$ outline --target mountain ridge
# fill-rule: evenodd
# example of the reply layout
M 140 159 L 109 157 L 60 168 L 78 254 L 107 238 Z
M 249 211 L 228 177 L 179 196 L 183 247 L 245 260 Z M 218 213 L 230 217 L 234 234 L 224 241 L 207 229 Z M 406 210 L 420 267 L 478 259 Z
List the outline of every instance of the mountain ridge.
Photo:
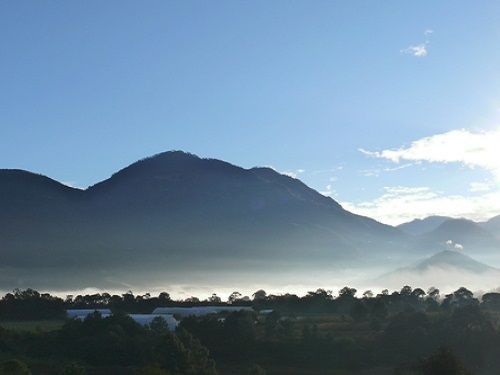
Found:
M 417 218 L 409 222 L 403 223 L 396 226 L 398 228 L 409 234 L 414 235 L 421 235 L 428 232 L 432 231 L 445 221 L 451 219 L 451 217 L 432 215 L 434 216 L 429 216 L 422 219 Z
M 395 228 L 347 211 L 333 199 L 324 196 L 297 179 L 282 175 L 272 169 L 259 167 L 246 169 L 215 159 L 206 159 L 187 153 L 177 151 L 161 153 L 138 161 L 118 171 L 110 177 L 84 190 L 69 187 L 45 176 L 16 172 L 25 178 L 15 178 L 15 185 L 7 172 L 0 173 L 0 188 L 4 194 L 0 201 L 0 260 L 5 274 L 12 270 L 8 284 L 15 280 L 19 283 L 27 283 L 26 273 L 40 274 L 40 269 L 80 268 L 105 275 L 128 266 L 149 271 L 154 267 L 167 270 L 193 269 L 207 263 L 234 261 L 241 267 L 246 263 L 278 262 L 329 264 L 337 268 L 342 264 L 364 262 L 405 251 L 407 236 Z M 94 275 L 97 285 L 103 276 Z M 48 279 L 56 280 L 55 275 Z

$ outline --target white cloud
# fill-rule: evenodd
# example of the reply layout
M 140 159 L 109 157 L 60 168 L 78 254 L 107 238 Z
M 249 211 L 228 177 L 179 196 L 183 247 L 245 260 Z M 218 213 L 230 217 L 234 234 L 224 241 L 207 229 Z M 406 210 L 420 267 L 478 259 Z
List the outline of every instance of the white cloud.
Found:
M 460 252 L 464 250 L 464 246 L 462 244 L 458 243 L 456 243 L 452 240 L 448 240 L 447 242 L 446 240 L 446 244 L 450 250 L 454 250 Z
M 297 178 L 297 173 L 293 171 L 284 171 L 280 172 L 280 173 L 289 177 L 296 178 Z
M 285 175 L 292 178 L 298 178 L 299 175 L 304 173 L 307 172 L 303 169 L 290 170 L 280 171 L 278 169 L 271 165 L 265 165 L 266 168 L 269 168 L 283 175 Z
M 420 43 L 422 44 L 415 45 L 411 45 L 408 47 L 400 50 L 400 52 L 406 54 L 410 54 L 416 57 L 424 57 L 428 55 L 427 44 L 428 43 Z
M 328 184 L 325 188 L 325 190 L 319 192 L 323 195 L 329 197 L 336 196 L 337 194 L 338 193 L 334 190 L 332 185 L 330 184 Z
M 428 55 L 428 50 L 429 40 L 430 36 L 435 32 L 431 29 L 426 29 L 423 34 L 426 38 L 426 40 L 422 43 L 417 44 L 415 45 L 411 45 L 399 51 L 404 54 L 409 54 L 416 57 L 424 57 Z
M 343 203 L 346 208 L 354 212 L 375 218 L 389 224 L 397 224 L 417 218 L 422 218 L 433 215 L 441 215 L 455 217 L 464 217 L 479 221 L 486 220 L 500 213 L 500 166 L 500 129 L 487 131 L 471 131 L 464 129 L 460 129 L 416 140 L 406 147 L 376 151 L 359 150 L 364 154 L 371 157 L 382 159 L 398 164 L 404 161 L 411 163 L 418 164 L 425 162 L 446 164 L 455 163 L 471 168 L 480 168 L 490 172 L 497 182 L 490 180 L 471 182 L 468 193 L 449 195 L 433 190 L 429 187 L 407 187 L 403 186 L 385 187 L 382 195 L 370 201 L 354 203 L 350 202 Z M 400 164 L 402 168 L 408 164 Z
M 375 169 L 371 169 L 361 170 L 360 172 L 363 176 L 368 177 L 379 177 L 382 172 L 393 172 L 408 168 L 414 165 L 414 163 L 409 163 L 401 165 L 400 165 L 393 167 L 388 167 L 380 169 L 381 168 Z M 360 149 L 360 151 L 366 154 L 371 154 L 370 152 L 366 151 L 367 150 Z
M 414 187 L 397 186 L 393 187 L 385 187 L 384 192 L 381 196 L 372 200 L 357 203 L 349 202 L 341 202 L 346 209 L 355 213 L 371 217 L 388 224 L 394 225 L 413 220 L 415 218 L 422 218 L 433 215 L 449 216 L 458 218 L 463 217 L 478 221 L 483 221 L 500 214 L 500 190 L 492 191 L 479 195 L 470 196 L 460 195 L 448 195 L 434 191 L 428 187 Z
M 296 179 L 299 175 L 304 173 L 306 171 L 303 169 L 296 169 L 298 170 L 290 171 L 285 171 L 279 172 L 282 174 Z
M 484 131 L 473 132 L 465 129 L 461 129 L 423 138 L 413 142 L 410 146 L 397 149 L 389 149 L 374 152 L 361 149 L 359 150 L 364 154 L 372 157 L 385 159 L 397 163 L 403 160 L 415 162 L 419 162 L 423 161 L 433 163 L 459 163 L 467 166 L 471 168 L 478 167 L 490 171 L 494 176 L 500 180 L 500 130 Z
M 492 188 L 493 187 L 491 182 L 471 182 L 469 186 L 470 186 L 469 192 L 483 192 L 490 191 Z

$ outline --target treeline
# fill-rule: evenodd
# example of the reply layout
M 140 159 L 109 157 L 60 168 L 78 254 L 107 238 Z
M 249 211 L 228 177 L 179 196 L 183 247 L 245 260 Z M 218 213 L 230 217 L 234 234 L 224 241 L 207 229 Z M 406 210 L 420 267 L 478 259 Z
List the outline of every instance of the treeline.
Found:
M 318 289 L 300 297 L 293 294 L 269 295 L 263 290 L 256 291 L 251 298 L 234 291 L 225 302 L 215 294 L 203 301 L 193 296 L 183 300 L 173 300 L 167 292 L 163 292 L 156 296 L 152 296 L 148 293 L 141 295 L 134 295 L 131 291 L 120 295 L 105 293 L 72 296 L 68 295 L 65 299 L 45 293 L 40 293 L 32 289 L 21 290 L 17 289 L 0 299 L 0 320 L 9 320 L 64 319 L 66 309 L 110 308 L 113 312 L 138 313 L 151 313 L 156 307 L 222 305 L 249 306 L 257 310 L 275 310 L 285 313 L 297 314 L 304 313 L 336 313 L 349 315 L 356 319 L 363 319 L 367 316 L 377 319 L 409 309 L 418 311 L 435 312 L 470 305 L 477 305 L 486 310 L 500 310 L 500 293 L 486 293 L 478 300 L 469 289 L 463 288 L 442 296 L 437 288 L 430 288 L 427 292 L 420 288 L 405 286 L 401 290 L 390 293 L 387 289 L 376 295 L 369 290 L 360 295 L 355 288 L 343 287 L 335 298 L 331 290 Z
M 352 288 L 342 288 L 336 297 L 329 291 L 321 289 L 301 297 L 293 295 L 268 295 L 261 289 L 248 298 L 234 292 L 226 303 L 215 295 L 205 301 L 173 301 L 165 292 L 155 297 L 147 295 L 135 296 L 130 292 L 117 297 L 104 294 L 70 297 L 63 299 L 29 290 L 10 293 L 0 300 L 0 315 L 12 318 L 18 311 L 23 313 L 23 320 L 38 314 L 46 318 L 52 313 L 61 317 L 65 308 L 111 308 L 116 314 L 103 319 L 96 313 L 83 321 L 67 320 L 62 328 L 49 332 L 23 332 L 0 329 L 0 361 L 6 360 L 1 366 L 11 366 L 5 373 L 14 374 L 13 366 L 23 366 L 33 374 L 76 374 L 191 375 L 240 374 L 244 375 L 319 374 L 329 373 L 362 374 L 375 368 L 379 373 L 401 375 L 499 375 L 500 368 L 500 293 L 484 294 L 480 300 L 464 287 L 442 297 L 435 287 L 427 291 L 406 287 L 396 292 L 384 291 L 375 295 L 369 291 L 360 294 Z M 251 305 L 255 310 L 183 319 L 176 333 L 169 333 L 164 321 L 157 319 L 150 326 L 140 327 L 122 312 L 151 312 L 156 306 L 214 304 Z
M 181 327 L 200 339 L 208 348 L 218 363 L 244 362 L 246 358 L 257 359 L 264 368 L 273 370 L 280 365 L 298 369 L 296 374 L 307 373 L 314 369 L 320 373 L 327 373 L 333 369 L 342 370 L 352 374 L 358 374 L 369 369 L 380 369 L 381 373 L 404 375 L 463 375 L 467 374 L 498 375 L 500 371 L 500 341 L 498 305 L 499 294 L 487 294 L 479 302 L 468 289 L 462 288 L 441 298 L 435 288 L 427 291 L 405 287 L 400 291 L 393 293 L 384 292 L 377 295 L 366 293 L 360 298 L 355 297 L 357 291 L 345 287 L 335 299 L 329 291 L 319 290 L 301 298 L 294 296 L 268 296 L 261 292 L 252 300 L 255 307 L 275 308 L 273 312 L 257 318 L 258 324 L 254 324 L 255 318 L 247 312 L 235 313 L 223 320 L 213 316 L 186 318 L 181 323 Z

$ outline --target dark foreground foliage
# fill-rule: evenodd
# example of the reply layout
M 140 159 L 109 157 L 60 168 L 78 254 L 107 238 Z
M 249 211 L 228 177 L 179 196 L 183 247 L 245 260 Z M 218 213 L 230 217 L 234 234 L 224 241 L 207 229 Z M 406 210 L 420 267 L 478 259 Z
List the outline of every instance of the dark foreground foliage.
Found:
M 146 327 L 141 327 L 126 316 L 125 312 L 150 312 L 156 306 L 223 304 L 216 295 L 205 301 L 172 301 L 166 292 L 157 297 L 127 295 L 119 296 L 99 295 L 74 297 L 64 300 L 32 291 L 17 291 L 0 301 L 0 316 L 3 320 L 40 318 L 47 319 L 51 310 L 56 318 L 60 318 L 66 308 L 111 308 L 115 314 L 103 320 L 97 313 L 83 321 L 67 320 L 61 328 L 49 332 L 0 329 L 0 373 L 25 374 L 161 374 L 180 375 L 245 374 L 260 375 L 266 374 L 419 375 L 500 375 L 500 294 L 490 293 L 478 300 L 465 287 L 441 298 L 436 288 L 426 291 L 404 287 L 400 292 L 374 294 L 368 291 L 358 299 L 353 288 L 343 288 L 335 299 L 330 291 L 321 290 L 299 297 L 293 295 L 269 296 L 263 291 L 256 292 L 251 300 L 235 293 L 229 298 L 232 305 L 252 306 L 254 310 L 183 319 L 176 333 L 171 333 L 160 319 Z
M 143 328 L 126 315 L 115 315 L 102 319 L 98 313 L 82 321 L 70 320 L 59 330 L 47 333 L 26 333 L 22 334 L 5 330 L 0 330 L 0 347 L 4 355 L 16 356 L 20 358 L 28 358 L 34 364 L 35 372 L 45 373 L 49 368 L 56 373 L 67 374 L 85 373 L 85 367 L 89 368 L 91 373 L 122 373 L 126 372 L 141 374 L 145 373 L 204 375 L 216 375 L 215 364 L 210 357 L 208 351 L 199 341 L 186 331 L 180 330 L 175 334 L 170 333 L 162 323 Z M 4 362 L 4 367 L 12 362 Z M 39 364 L 46 363 L 45 367 Z

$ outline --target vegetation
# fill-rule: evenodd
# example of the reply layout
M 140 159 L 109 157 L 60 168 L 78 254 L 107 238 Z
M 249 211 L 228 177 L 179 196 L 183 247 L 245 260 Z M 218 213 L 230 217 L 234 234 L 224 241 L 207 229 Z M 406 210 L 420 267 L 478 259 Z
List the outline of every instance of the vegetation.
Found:
M 216 295 L 205 301 L 191 298 L 185 301 L 172 301 L 166 292 L 154 298 L 148 295 L 134 296 L 131 292 L 117 297 L 106 293 L 62 299 L 30 290 L 11 293 L 0 300 L 0 319 L 10 321 L 0 329 L 0 373 L 18 374 L 171 374 L 209 375 L 222 374 L 379 374 L 402 375 L 491 375 L 500 373 L 500 293 L 487 293 L 479 300 L 465 287 L 442 297 L 436 288 L 425 291 L 404 286 L 399 292 L 374 294 L 368 290 L 358 297 L 355 289 L 344 287 L 335 299 L 332 292 L 321 289 L 301 297 L 289 294 L 277 296 L 258 291 L 250 299 L 234 292 L 227 302 L 233 305 L 253 306 L 254 310 L 184 318 L 175 333 L 170 332 L 162 318 L 143 328 L 127 316 L 126 312 L 150 312 L 157 306 L 224 304 Z M 105 319 L 96 313 L 83 320 L 66 320 L 50 329 L 19 329 L 11 321 L 17 317 L 18 324 L 32 324 L 33 318 L 44 322 L 51 316 L 60 323 L 66 308 L 110 308 L 115 314 Z

